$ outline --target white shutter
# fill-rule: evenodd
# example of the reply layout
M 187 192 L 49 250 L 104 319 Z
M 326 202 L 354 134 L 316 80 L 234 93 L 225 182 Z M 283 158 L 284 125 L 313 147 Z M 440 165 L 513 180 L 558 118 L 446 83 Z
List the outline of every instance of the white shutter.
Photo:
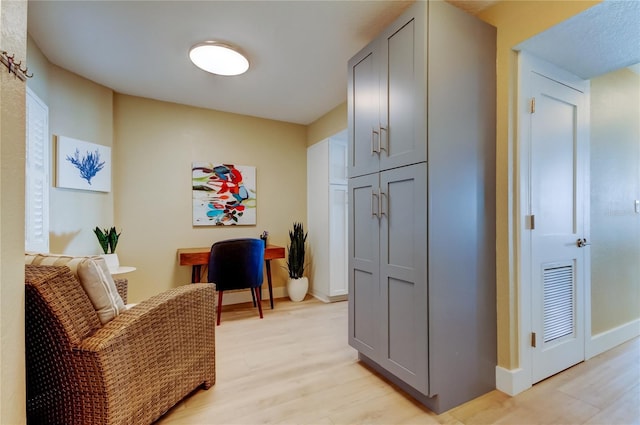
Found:
M 48 119 L 48 107 L 27 87 L 26 94 L 26 144 L 25 185 L 25 251 L 49 252 L 49 169 L 50 159 Z

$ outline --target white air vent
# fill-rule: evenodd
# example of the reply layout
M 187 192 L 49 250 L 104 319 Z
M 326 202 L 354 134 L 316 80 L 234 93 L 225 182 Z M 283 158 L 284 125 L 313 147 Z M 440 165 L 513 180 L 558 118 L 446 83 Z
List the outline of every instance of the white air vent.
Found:
M 574 308 L 575 304 L 574 275 L 574 267 L 569 263 L 568 265 L 550 267 L 543 270 L 543 317 L 544 323 L 543 336 L 544 343 L 546 343 L 565 336 L 573 334 L 574 330 Z

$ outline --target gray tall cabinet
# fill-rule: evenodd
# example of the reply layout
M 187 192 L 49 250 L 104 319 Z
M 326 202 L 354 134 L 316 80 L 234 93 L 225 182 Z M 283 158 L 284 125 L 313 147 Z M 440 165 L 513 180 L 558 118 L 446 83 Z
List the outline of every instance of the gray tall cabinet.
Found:
M 419 1 L 349 61 L 348 107 L 349 111 L 349 341 L 362 360 L 435 412 L 442 412 L 495 388 L 496 344 L 495 255 L 495 28 L 446 3 Z

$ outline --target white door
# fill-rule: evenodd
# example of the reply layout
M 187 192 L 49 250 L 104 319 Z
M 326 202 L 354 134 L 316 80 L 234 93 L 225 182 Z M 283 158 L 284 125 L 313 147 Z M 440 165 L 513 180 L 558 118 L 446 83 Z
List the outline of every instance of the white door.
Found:
M 530 196 L 531 266 L 532 384 L 584 360 L 585 318 L 585 285 L 589 251 L 586 218 L 588 195 L 587 179 L 588 167 L 588 93 L 558 82 L 552 76 L 529 72 L 531 90 L 530 107 Z

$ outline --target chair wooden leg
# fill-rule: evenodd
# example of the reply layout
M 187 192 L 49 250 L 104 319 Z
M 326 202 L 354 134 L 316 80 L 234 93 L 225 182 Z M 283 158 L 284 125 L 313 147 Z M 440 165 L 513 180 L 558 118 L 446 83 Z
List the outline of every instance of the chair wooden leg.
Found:
M 257 299 L 257 302 L 259 311 L 260 319 L 264 318 L 263 317 L 263 314 L 261 301 L 260 292 L 260 288 L 258 287 L 256 287 L 252 289 L 252 292 L 255 292 L 255 295 Z
M 256 307 L 256 298 L 255 294 L 253 290 L 250 291 L 252 295 L 253 307 Z
M 217 315 L 217 326 L 221 325 L 220 324 L 221 314 L 222 307 L 223 291 L 218 291 L 218 296 Z

